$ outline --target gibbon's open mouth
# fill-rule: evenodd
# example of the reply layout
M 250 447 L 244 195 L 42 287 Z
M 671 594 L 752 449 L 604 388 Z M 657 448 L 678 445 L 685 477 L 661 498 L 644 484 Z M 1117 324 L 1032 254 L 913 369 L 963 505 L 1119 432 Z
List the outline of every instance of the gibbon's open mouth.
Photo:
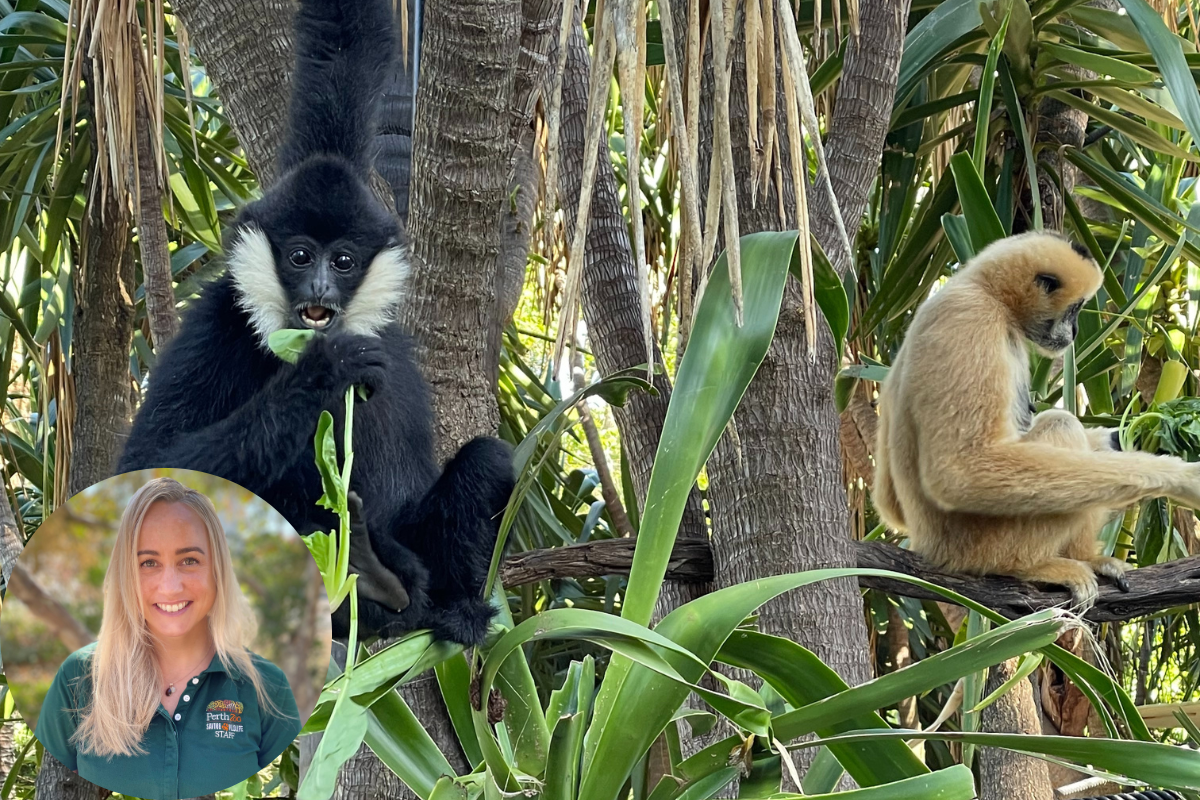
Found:
M 319 305 L 302 306 L 299 310 L 299 315 L 302 323 L 307 327 L 316 330 L 322 330 L 329 326 L 333 321 L 337 313 L 335 309 Z

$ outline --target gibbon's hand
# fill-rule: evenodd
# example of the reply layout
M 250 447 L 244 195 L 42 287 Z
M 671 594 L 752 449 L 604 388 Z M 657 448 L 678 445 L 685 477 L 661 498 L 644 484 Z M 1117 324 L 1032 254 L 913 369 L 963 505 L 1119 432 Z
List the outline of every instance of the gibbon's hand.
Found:
M 312 388 L 329 391 L 336 395 L 343 393 L 350 385 L 363 385 L 372 393 L 386 382 L 387 353 L 380 337 L 341 333 L 328 336 L 316 335 L 295 366 L 297 371 Z

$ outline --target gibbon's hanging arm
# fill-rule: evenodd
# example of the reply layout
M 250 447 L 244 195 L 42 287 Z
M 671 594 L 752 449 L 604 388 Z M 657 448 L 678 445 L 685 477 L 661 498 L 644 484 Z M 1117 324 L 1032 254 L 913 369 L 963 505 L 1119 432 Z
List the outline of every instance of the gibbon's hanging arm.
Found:
M 880 542 L 853 542 L 858 568 L 883 569 L 910 575 L 950 589 L 1013 619 L 1044 608 L 1068 605 L 1072 599 L 1070 592 L 999 576 L 969 576 L 940 570 L 910 551 Z M 1200 601 L 1200 555 L 1132 570 L 1125 575 L 1130 588 L 1127 593 L 1109 585 L 1101 585 L 1096 602 L 1083 616 L 1092 623 L 1127 620 Z M 507 558 L 501 570 L 501 579 L 506 588 L 557 578 L 586 578 L 629 573 L 635 542 L 628 539 L 610 539 L 563 547 L 527 551 Z M 712 556 L 707 542 L 677 541 L 668 566 L 667 579 L 688 582 L 707 582 L 713 578 Z M 946 601 L 941 595 L 903 581 L 874 577 L 859 578 L 859 586 L 920 599 Z

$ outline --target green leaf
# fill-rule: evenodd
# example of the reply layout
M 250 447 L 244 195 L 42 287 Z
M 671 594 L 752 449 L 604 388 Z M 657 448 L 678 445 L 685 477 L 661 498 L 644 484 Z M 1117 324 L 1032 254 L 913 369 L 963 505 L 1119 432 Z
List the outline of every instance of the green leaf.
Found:
M 331 717 L 299 789 L 297 796 L 298 800 L 328 800 L 334 792 L 338 772 L 343 764 L 358 750 L 368 729 L 368 716 L 364 713 L 364 709 L 348 697 L 341 696 L 336 703 Z
M 1086 772 L 1094 765 L 1102 765 L 1106 772 L 1117 774 L 1151 785 L 1182 791 L 1200 791 L 1200 760 L 1191 749 L 1154 742 L 1063 736 L 1042 736 L 1023 734 L 932 732 L 900 730 L 878 730 L 844 735 L 814 742 L 796 743 L 795 747 L 807 748 L 836 741 L 851 742 L 869 742 L 888 739 L 917 739 L 966 742 L 979 746 L 991 746 L 1035 756 L 1049 757 L 1067 762 Z
M 379 759 L 390 769 L 422 800 L 430 800 L 435 787 L 443 776 L 454 776 L 456 773 L 427 732 L 400 695 L 395 692 L 390 692 L 366 710 L 367 726 L 363 739 Z
M 318 421 L 314 442 L 317 466 L 322 478 L 323 494 L 316 504 L 335 512 L 346 507 L 346 491 L 337 462 L 336 444 L 334 438 L 333 417 L 327 410 L 323 410 Z
M 909 778 L 885 785 L 831 794 L 809 795 L 779 794 L 773 796 L 772 800 L 849 800 L 973 800 L 976 796 L 972 771 L 963 765 L 955 765 L 946 769 Z
M 1049 90 L 1045 95 L 1066 105 L 1082 111 L 1097 120 L 1128 136 L 1135 141 L 1157 152 L 1192 161 L 1197 160 L 1197 156 L 1189 153 L 1145 124 L 1066 92 L 1058 90 Z
M 473 725 L 470 701 L 470 668 L 463 654 L 445 660 L 434 668 L 443 699 L 461 747 L 472 770 L 483 762 L 483 756 Z
M 644 625 L 649 622 L 667 567 L 688 494 L 699 473 L 727 425 L 770 345 L 778 318 L 782 296 L 797 238 L 796 232 L 750 234 L 741 239 L 744 323 L 740 328 L 735 323 L 725 254 L 718 259 L 698 308 L 686 351 L 680 364 L 647 491 L 647 501 L 622 609 L 622 617 Z
M 850 687 L 813 653 L 795 642 L 751 631 L 737 630 L 726 641 L 717 657 L 721 662 L 752 670 L 772 687 L 790 704 L 798 709 L 807 708 L 827 698 L 842 696 Z M 894 746 L 871 748 L 835 745 L 830 751 L 859 785 L 868 786 L 882 784 L 929 772 L 927 768 L 906 745 L 897 742 Z M 850 714 L 814 729 L 822 736 L 853 730 L 890 727 L 874 710 L 885 704 L 878 704 L 855 714 Z
M 981 74 L 976 114 L 976 128 L 972 159 L 977 172 L 981 175 L 985 173 L 987 151 L 990 140 L 988 134 L 997 64 L 1002 49 L 1004 45 L 1009 23 L 1009 13 L 1006 13 L 989 45 L 987 59 Z
M 776 734 L 787 740 L 815 731 L 826 730 L 842 721 L 923 693 L 939 686 L 952 683 L 967 675 L 1053 643 L 1064 625 L 1061 612 L 1050 609 L 1004 625 L 914 664 L 777 717 L 772 724 Z M 754 654 L 742 652 L 741 666 L 754 664 Z
M 812 239 L 813 273 L 814 284 L 813 289 L 815 301 L 820 308 L 833 338 L 839 363 L 842 357 L 850 316 L 849 301 L 843 284 L 814 236 Z M 794 248 L 790 269 L 791 275 L 799 281 L 803 280 L 799 256 L 799 248 Z
M 1106 75 L 1127 84 L 1147 84 L 1155 82 L 1157 77 L 1154 73 L 1129 62 L 1116 58 L 1082 50 L 1062 44 L 1044 41 L 1038 43 L 1039 50 L 1063 62 L 1084 68 L 1103 76 Z
M 1195 144 L 1200 141 L 1200 96 L 1186 60 L 1180 38 L 1169 31 L 1159 13 L 1144 0 L 1121 0 L 1129 18 L 1136 27 L 1152 54 L 1170 94 Z
M 981 28 L 982 21 L 979 11 L 979 0 L 943 0 L 906 35 L 899 73 L 896 97 L 898 101 L 906 100 L 928 65 L 962 37 Z
M 273 332 L 269 334 L 267 343 L 271 350 L 281 359 L 290 364 L 295 364 L 311 340 L 316 335 L 316 331 L 309 329 L 297 329 L 285 328 Z
M 965 153 L 958 153 L 951 157 L 950 164 L 964 217 L 970 234 L 973 251 L 977 254 L 992 242 L 1004 238 L 1004 230 L 981 178 L 969 155 Z

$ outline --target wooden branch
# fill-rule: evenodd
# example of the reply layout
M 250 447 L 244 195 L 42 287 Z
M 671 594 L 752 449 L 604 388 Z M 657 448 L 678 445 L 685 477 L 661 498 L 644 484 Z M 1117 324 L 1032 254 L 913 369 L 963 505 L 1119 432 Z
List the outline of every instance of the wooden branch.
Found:
M 1041 587 L 1011 578 L 996 576 L 979 577 L 955 574 L 936 569 L 911 552 L 879 542 L 855 542 L 859 568 L 884 569 L 911 575 L 960 593 L 1012 619 L 1051 606 L 1071 604 L 1069 592 L 1059 588 Z M 1094 623 L 1127 620 L 1170 608 L 1200 602 L 1200 555 L 1163 564 L 1137 569 L 1127 575 L 1131 591 L 1123 594 L 1105 579 L 1101 579 L 1099 599 L 1084 617 Z M 507 559 L 501 572 L 505 586 L 515 586 L 546 579 L 597 577 L 613 574 L 628 574 L 632 561 L 635 539 L 615 539 L 521 553 Z M 668 566 L 667 578 L 693 583 L 711 580 L 713 570 L 711 553 L 705 542 L 678 541 Z M 865 577 L 859 579 L 860 586 L 921 599 L 944 600 L 932 591 L 893 579 Z

